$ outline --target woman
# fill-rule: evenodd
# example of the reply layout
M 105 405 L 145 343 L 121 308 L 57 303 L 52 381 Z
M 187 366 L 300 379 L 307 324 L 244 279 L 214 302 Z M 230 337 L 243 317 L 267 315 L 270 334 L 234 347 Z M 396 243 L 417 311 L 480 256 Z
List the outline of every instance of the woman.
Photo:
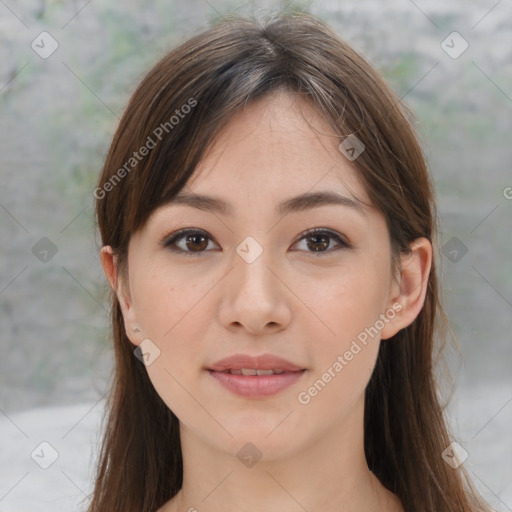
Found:
M 112 288 L 115 377 L 109 401 L 110 409 L 90 511 L 312 511 L 456 512 L 489 511 L 468 480 L 460 456 L 450 443 L 433 376 L 433 356 L 440 313 L 435 257 L 435 207 L 431 182 L 419 145 L 398 99 L 369 64 L 317 18 L 304 14 L 278 16 L 262 27 L 250 19 L 231 18 L 190 39 L 164 57 L 148 73 L 131 98 L 113 140 L 95 194 L 102 242 L 101 261 Z M 446 463 L 447 448 L 454 463 Z

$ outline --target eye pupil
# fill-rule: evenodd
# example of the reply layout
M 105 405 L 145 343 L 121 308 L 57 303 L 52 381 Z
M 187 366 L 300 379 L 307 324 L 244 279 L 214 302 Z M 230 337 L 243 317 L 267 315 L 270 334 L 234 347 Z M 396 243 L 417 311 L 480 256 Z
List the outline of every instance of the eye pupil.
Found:
M 205 250 L 208 244 L 205 236 L 201 234 L 191 234 L 186 237 L 186 242 L 188 250 L 189 249 L 191 249 L 189 243 L 192 239 L 196 244 L 197 240 L 198 239 L 202 239 L 201 247 L 195 246 L 199 251 Z M 191 251 L 194 252 L 196 251 Z
M 321 239 L 323 241 L 321 242 L 314 242 L 316 243 L 320 243 L 320 249 L 313 247 L 312 251 L 317 252 L 321 252 L 325 249 L 329 247 L 329 241 L 330 237 L 326 235 L 312 235 L 308 237 L 308 248 L 312 248 L 310 242 L 309 244 L 309 240 L 317 240 Z

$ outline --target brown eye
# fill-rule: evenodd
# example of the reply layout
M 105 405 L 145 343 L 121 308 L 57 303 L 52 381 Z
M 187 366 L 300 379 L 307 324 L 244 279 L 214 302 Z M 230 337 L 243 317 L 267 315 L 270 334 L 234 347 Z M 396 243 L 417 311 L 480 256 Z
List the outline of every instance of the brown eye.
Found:
M 212 238 L 204 232 L 194 229 L 181 229 L 162 242 L 164 246 L 172 251 L 189 256 L 200 255 L 208 251 L 209 246 L 209 242 L 213 242 Z M 316 254 L 320 256 L 341 249 L 353 247 L 346 241 L 338 233 L 323 229 L 315 229 L 303 233 L 296 245 L 306 239 L 306 244 L 305 248 L 301 249 L 308 253 Z
M 316 229 L 305 232 L 301 236 L 301 237 L 297 243 L 306 240 L 306 246 L 305 251 L 319 254 L 330 253 L 335 250 L 352 247 L 337 233 L 323 229 Z
M 184 230 L 180 230 L 172 235 L 171 237 L 164 242 L 164 246 L 176 252 L 183 253 L 187 255 L 200 254 L 206 251 L 208 247 L 208 243 L 211 238 L 205 233 L 201 231 L 188 229 Z

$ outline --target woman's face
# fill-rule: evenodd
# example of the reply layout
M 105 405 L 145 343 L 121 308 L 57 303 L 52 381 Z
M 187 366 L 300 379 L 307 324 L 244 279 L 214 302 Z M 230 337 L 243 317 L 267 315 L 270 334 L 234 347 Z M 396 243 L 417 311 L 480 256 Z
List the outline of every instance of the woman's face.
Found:
M 182 441 L 193 438 L 210 447 L 234 455 L 245 445 L 268 460 L 288 456 L 332 435 L 360 435 L 364 393 L 375 363 L 381 338 L 391 337 L 399 328 L 399 288 L 392 277 L 389 235 L 383 215 L 369 204 L 369 198 L 350 161 L 338 149 L 340 140 L 311 107 L 297 97 L 279 93 L 253 103 L 234 117 L 181 193 L 206 195 L 217 202 L 173 202 L 154 211 L 144 228 L 131 237 L 128 254 L 128 275 L 122 303 L 127 332 L 133 344 L 141 344 L 150 378 L 158 394 L 181 421 Z M 220 375 L 211 371 L 217 361 L 237 354 L 277 356 L 295 365 L 296 371 L 275 375 Z M 297 199 L 307 194 L 330 194 L 328 201 L 325 197 Z M 227 366 L 257 367 L 258 362 L 234 363 Z M 173 234 L 184 229 L 191 230 L 173 241 Z M 270 368 L 283 369 L 284 363 L 270 363 Z M 313 132 L 304 117 L 317 129 Z M 305 233 L 315 229 L 321 233 Z

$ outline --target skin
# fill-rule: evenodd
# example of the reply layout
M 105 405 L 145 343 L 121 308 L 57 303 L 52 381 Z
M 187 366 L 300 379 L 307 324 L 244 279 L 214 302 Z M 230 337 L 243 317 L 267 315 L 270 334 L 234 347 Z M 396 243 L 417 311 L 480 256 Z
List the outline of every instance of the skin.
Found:
M 129 244 L 127 273 L 119 272 L 110 246 L 102 248 L 101 259 L 107 278 L 120 299 L 127 335 L 135 346 L 148 337 L 160 349 L 160 356 L 146 368 L 156 391 L 179 418 L 184 464 L 184 488 L 158 511 L 225 511 L 307 512 L 404 511 L 397 497 L 385 489 L 367 467 L 363 445 L 364 391 L 374 367 L 380 343 L 411 323 L 423 306 L 433 250 L 428 240 L 420 238 L 412 246 L 412 254 L 402 257 L 399 275 L 392 271 L 390 241 L 384 215 L 372 206 L 363 206 L 363 213 L 347 206 L 327 205 L 279 216 L 274 209 L 279 202 L 305 192 L 329 190 L 371 203 L 354 166 L 338 151 L 339 138 L 312 107 L 297 96 L 277 92 L 250 104 L 233 118 L 187 184 L 186 191 L 212 195 L 231 203 L 233 215 L 223 215 L 171 203 L 154 211 L 144 228 L 133 235 Z M 274 353 L 307 369 L 300 382 L 274 396 L 256 399 L 239 397 L 224 388 L 203 369 L 220 359 L 239 352 L 253 354 Z M 296 398 L 324 374 L 360 334 L 394 306 L 402 307 L 351 361 L 306 405 Z M 176 243 L 193 256 L 175 253 L 158 242 L 173 232 L 184 227 L 206 231 L 208 243 L 184 238 Z M 299 237 L 305 230 L 321 227 L 338 233 L 353 246 L 341 249 L 334 238 L 327 238 L 327 249 L 316 239 Z M 248 264 L 235 250 L 250 235 L 262 246 L 263 254 Z M 244 466 L 236 454 L 248 441 L 258 448 L 263 457 L 251 468 Z

